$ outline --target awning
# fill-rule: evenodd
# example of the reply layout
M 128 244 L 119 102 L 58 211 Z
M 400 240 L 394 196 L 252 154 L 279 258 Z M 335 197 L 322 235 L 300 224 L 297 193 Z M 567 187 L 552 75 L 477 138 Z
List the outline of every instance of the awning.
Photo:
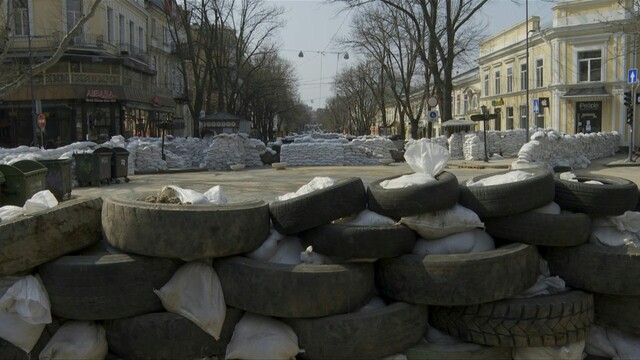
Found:
M 594 87 L 587 87 L 571 88 L 563 95 L 560 97 L 569 99 L 580 100 L 601 100 L 605 98 L 609 98 L 611 95 L 606 91 L 604 86 L 596 86 Z

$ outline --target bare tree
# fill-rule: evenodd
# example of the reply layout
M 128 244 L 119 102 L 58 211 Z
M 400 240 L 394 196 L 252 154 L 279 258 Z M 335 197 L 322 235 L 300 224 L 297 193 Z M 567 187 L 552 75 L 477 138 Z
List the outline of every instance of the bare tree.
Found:
M 347 106 L 352 130 L 355 135 L 366 135 L 370 134 L 370 129 L 374 122 L 376 114 L 379 110 L 370 87 L 367 83 L 372 81 L 371 63 L 365 62 L 347 70 L 338 75 L 336 83 L 336 96 L 344 98 Z

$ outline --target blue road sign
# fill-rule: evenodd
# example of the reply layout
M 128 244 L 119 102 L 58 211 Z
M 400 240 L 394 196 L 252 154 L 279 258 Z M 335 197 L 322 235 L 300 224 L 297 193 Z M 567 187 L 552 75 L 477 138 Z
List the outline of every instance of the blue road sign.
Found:
M 638 72 L 637 68 L 630 68 L 628 72 L 628 83 L 631 84 L 636 83 L 638 82 L 637 73 Z
M 535 113 L 539 113 L 539 100 L 537 99 L 533 99 L 533 112 Z

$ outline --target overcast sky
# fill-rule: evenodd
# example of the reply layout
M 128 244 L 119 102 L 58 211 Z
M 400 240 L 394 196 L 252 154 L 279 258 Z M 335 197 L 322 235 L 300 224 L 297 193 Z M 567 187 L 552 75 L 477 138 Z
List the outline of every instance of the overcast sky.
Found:
M 285 13 L 286 27 L 279 32 L 280 37 L 279 41 L 281 56 L 291 61 L 297 71 L 302 102 L 314 108 L 323 107 L 326 99 L 334 95 L 333 83 L 337 72 L 355 63 L 355 54 L 350 53 L 350 60 L 343 59 L 345 49 L 341 49 L 338 40 L 347 36 L 350 30 L 350 23 L 352 12 L 342 10 L 339 4 L 331 4 L 326 1 L 308 0 L 285 1 L 267 0 L 268 2 L 284 7 Z M 488 25 L 486 34 L 490 35 L 525 20 L 525 11 L 524 0 L 490 0 L 482 12 Z M 540 16 L 542 25 L 551 20 L 551 7 L 554 5 L 547 0 L 529 0 L 529 14 Z M 299 51 L 303 51 L 304 57 L 298 58 Z

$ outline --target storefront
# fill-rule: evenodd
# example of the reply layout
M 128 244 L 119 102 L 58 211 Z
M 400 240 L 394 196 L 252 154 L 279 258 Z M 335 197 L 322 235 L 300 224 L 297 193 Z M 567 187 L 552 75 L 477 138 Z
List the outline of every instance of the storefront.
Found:
M 582 102 L 576 102 L 576 124 L 575 133 L 596 133 L 602 130 L 602 101 L 586 101 Z

